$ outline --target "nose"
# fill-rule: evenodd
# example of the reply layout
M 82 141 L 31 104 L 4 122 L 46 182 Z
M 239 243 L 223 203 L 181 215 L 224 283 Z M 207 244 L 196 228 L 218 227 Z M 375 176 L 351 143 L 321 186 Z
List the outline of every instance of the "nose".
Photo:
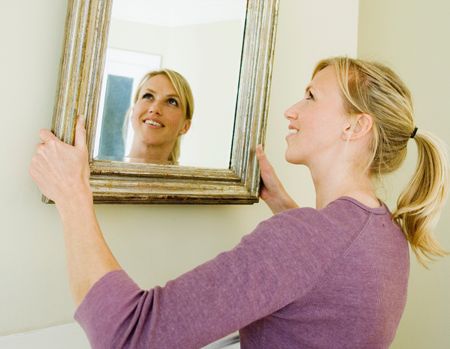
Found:
M 298 119 L 299 115 L 297 109 L 297 104 L 295 104 L 290 107 L 284 112 L 284 116 L 289 120 L 294 120 Z
M 148 112 L 151 114 L 154 114 L 161 115 L 162 108 L 161 107 L 161 103 L 157 100 L 155 100 L 151 102 L 148 108 Z

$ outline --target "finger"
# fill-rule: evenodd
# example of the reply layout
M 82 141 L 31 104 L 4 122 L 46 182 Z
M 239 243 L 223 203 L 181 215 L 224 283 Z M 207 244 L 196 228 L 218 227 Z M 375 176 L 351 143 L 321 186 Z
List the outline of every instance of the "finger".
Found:
M 260 157 L 265 155 L 264 152 L 263 148 L 261 144 L 258 144 L 256 147 L 256 153 L 257 157 Z
M 32 178 L 36 183 L 41 182 L 42 174 L 44 171 L 44 167 L 42 163 L 42 159 L 39 159 L 39 156 L 34 156 L 29 167 L 29 173 Z
M 259 143 L 256 148 L 256 154 L 257 158 L 261 166 L 261 162 L 267 162 L 267 159 L 265 154 L 261 145 Z
M 43 153 L 45 148 L 45 144 L 41 143 L 40 143 L 36 145 L 36 150 L 35 154 L 38 155 L 36 154 L 41 154 Z
M 32 157 L 30 166 L 41 169 L 44 168 L 46 161 L 45 155 L 40 152 L 38 152 Z
M 45 143 L 51 140 L 57 139 L 57 138 L 50 130 L 46 129 L 41 129 L 39 132 L 39 136 L 41 140 L 42 143 Z
M 40 174 L 40 168 L 41 166 L 39 162 L 33 158 L 31 163 L 29 167 L 29 173 L 35 182 L 38 177 L 39 172 Z
M 262 199 L 265 201 L 267 198 L 267 189 L 263 186 L 261 186 L 259 191 L 259 195 L 261 198 Z
M 273 172 L 273 168 L 266 155 L 263 150 L 261 145 L 258 145 L 256 149 L 256 153 L 259 164 L 262 171 L 263 172 L 269 172 L 267 171 Z
M 86 120 L 84 116 L 80 115 L 77 119 L 75 134 L 75 141 L 74 143 L 75 147 L 80 148 L 84 148 L 86 145 L 86 135 L 85 124 Z

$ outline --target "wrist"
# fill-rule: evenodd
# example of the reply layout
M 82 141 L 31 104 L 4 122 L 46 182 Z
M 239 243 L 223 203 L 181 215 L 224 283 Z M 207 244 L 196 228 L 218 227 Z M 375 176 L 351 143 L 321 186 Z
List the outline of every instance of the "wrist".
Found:
M 290 197 L 289 197 L 285 200 L 284 205 L 284 209 L 287 210 L 297 208 L 299 207 L 295 201 Z
M 272 203 L 271 208 L 272 208 L 272 212 L 275 214 L 285 211 L 295 208 L 298 208 L 298 206 L 293 199 L 288 196 L 285 197 L 281 198 L 275 203 Z
M 93 208 L 93 193 L 88 185 L 75 190 L 73 190 L 65 195 L 61 198 L 55 201 L 55 205 L 61 216 L 62 216 L 66 213 L 71 212 L 75 210 L 79 211 L 80 209 L 85 208 L 92 206 Z

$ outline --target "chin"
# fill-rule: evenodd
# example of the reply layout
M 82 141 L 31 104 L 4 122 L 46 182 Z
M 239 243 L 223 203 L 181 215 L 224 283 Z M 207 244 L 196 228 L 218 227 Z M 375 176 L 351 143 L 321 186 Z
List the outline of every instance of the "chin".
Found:
M 297 154 L 293 154 L 291 153 L 287 150 L 285 153 L 285 159 L 288 163 L 295 164 L 305 164 L 302 157 Z

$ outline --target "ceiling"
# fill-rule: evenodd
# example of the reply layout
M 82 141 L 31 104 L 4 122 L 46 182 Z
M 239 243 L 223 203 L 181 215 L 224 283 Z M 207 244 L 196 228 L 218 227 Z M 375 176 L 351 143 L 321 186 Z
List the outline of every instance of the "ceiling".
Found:
M 243 19 L 245 15 L 246 0 L 113 0 L 113 6 L 112 15 L 114 19 L 172 27 L 186 25 L 235 20 Z

